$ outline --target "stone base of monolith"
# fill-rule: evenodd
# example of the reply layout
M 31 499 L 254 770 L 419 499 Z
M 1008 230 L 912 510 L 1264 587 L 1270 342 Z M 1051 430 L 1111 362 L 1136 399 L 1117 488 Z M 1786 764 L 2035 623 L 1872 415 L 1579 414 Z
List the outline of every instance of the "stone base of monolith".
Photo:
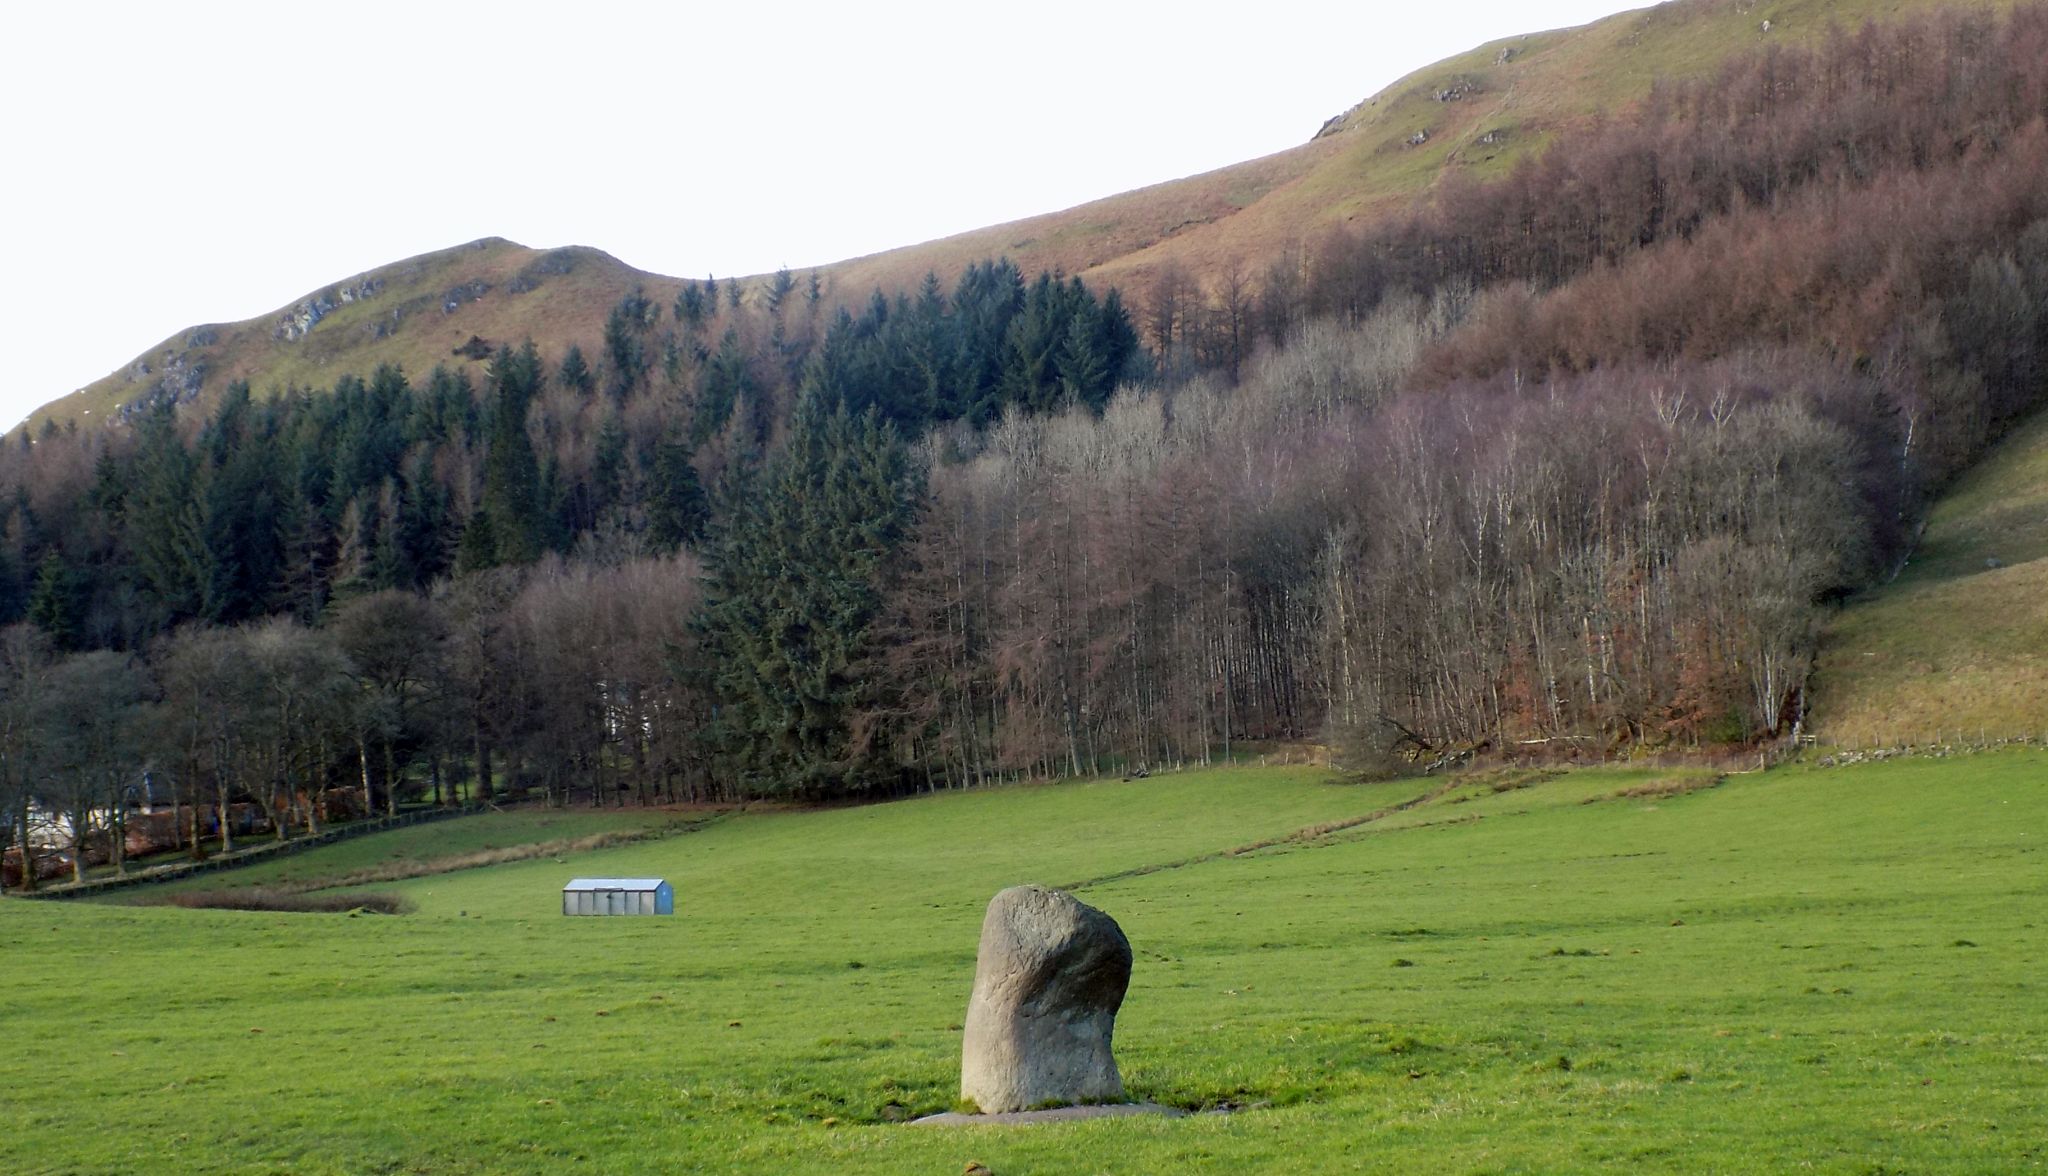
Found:
M 1128 986 L 1132 960 L 1130 945 L 1113 918 L 1061 892 L 1032 885 L 1004 889 L 990 903 L 981 934 L 975 981 L 964 1028 L 961 1097 L 989 1115 L 1076 1104 L 1117 1102 L 1125 1095 L 1112 1050 L 1114 1020 Z
M 910 1126 L 978 1126 L 991 1125 L 1020 1126 L 1114 1117 L 1151 1116 L 1170 1118 L 1186 1118 L 1190 1113 L 1182 1109 L 1154 1103 L 1120 1103 L 1116 1104 L 1067 1106 L 1037 1111 L 1026 1111 L 991 1114 L 970 1114 L 955 1112 L 934 1114 L 910 1121 Z

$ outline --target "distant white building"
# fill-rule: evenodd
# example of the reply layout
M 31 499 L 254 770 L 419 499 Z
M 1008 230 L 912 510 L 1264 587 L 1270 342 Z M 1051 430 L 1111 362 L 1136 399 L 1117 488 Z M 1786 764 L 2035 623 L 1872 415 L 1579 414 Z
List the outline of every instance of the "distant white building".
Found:
M 578 878 L 567 884 L 562 891 L 563 915 L 673 915 L 673 891 L 667 880 L 655 878 Z
M 25 834 L 27 844 L 38 849 L 69 848 L 73 842 L 71 821 L 66 814 L 45 808 L 32 801 L 27 810 L 28 824 Z

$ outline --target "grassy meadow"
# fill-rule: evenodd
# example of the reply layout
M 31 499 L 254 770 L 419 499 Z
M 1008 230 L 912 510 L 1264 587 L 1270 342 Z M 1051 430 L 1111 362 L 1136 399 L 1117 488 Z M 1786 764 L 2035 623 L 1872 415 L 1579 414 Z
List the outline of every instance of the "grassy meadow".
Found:
M 1730 777 L 1614 769 L 1345 786 L 1307 769 L 1247 768 L 959 795 L 821 812 L 744 814 L 654 841 L 378 885 L 418 903 L 410 916 L 285 915 L 78 903 L 0 901 L 0 946 L 17 980 L 0 997 L 11 1080 L 0 1086 L 0 1159 L 10 1172 L 948 1172 L 977 1160 L 996 1172 L 1329 1171 L 2018 1171 L 2048 1167 L 2048 1002 L 2041 998 L 2048 754 L 2028 748 L 1993 755 Z M 951 1107 L 981 910 L 995 890 L 1021 880 L 1068 886 L 1121 921 L 1138 955 L 1117 1048 L 1131 1094 L 1218 1114 L 1017 1128 L 911 1129 L 895 1120 Z M 563 919 L 558 889 L 572 874 L 667 875 L 679 896 L 674 919 Z M 310 876 L 322 850 L 290 863 Z
M 1828 628 L 1811 686 L 1813 729 L 1821 742 L 1853 747 L 2045 736 L 2042 715 L 2048 715 L 2048 415 L 2040 415 L 2013 433 L 1963 476 L 1930 510 L 1923 540 L 1895 581 L 1852 602 Z

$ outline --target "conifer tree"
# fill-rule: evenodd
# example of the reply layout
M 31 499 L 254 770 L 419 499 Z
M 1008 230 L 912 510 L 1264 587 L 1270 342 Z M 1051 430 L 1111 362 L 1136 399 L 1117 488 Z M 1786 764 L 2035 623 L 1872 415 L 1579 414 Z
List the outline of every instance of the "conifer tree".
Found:
M 62 650 L 79 649 L 82 633 L 86 586 L 80 576 L 70 568 L 57 550 L 53 547 L 44 555 L 28 603 L 26 619 L 44 633 L 53 647 Z
M 430 374 L 427 389 L 419 404 L 410 437 L 415 442 L 443 443 L 457 441 L 467 444 L 477 441 L 481 426 L 475 394 L 466 371 L 437 365 Z
M 543 464 L 537 495 L 540 506 L 538 517 L 538 536 L 541 551 L 561 551 L 567 548 L 573 529 L 563 521 L 570 515 L 574 488 L 564 476 L 559 457 L 551 453 Z
M 128 547 L 139 583 L 151 598 L 160 624 L 199 614 L 206 569 L 200 514 L 196 500 L 197 463 L 178 435 L 171 406 L 166 403 L 145 415 L 140 425 L 134 477 L 123 515 Z
M 650 537 L 658 550 L 666 552 L 685 544 L 694 544 L 702 538 L 709 517 L 708 503 L 692 460 L 692 451 L 672 432 L 659 442 L 654 452 L 650 474 L 647 506 Z
M 642 331 L 649 303 L 642 293 L 637 290 L 619 302 L 608 315 L 604 329 L 605 356 L 608 366 L 607 390 L 616 399 L 625 399 L 640 387 L 649 367 Z
M 1098 406 L 1114 392 L 1115 385 L 1130 374 L 1133 363 L 1141 354 L 1141 343 L 1118 289 L 1112 287 L 1103 297 L 1093 325 L 1095 350 L 1103 359 L 1107 385 L 1093 397 Z
M 376 496 L 376 523 L 370 561 L 370 583 L 377 589 L 399 587 L 410 588 L 417 575 L 402 541 L 403 513 L 401 496 L 395 479 L 385 479 Z
M 263 434 L 246 382 L 232 385 L 201 436 L 202 466 L 199 481 L 200 534 L 205 548 L 199 613 L 214 622 L 235 623 L 260 614 L 267 609 L 282 557 L 273 439 Z
M 588 480 L 589 521 L 593 523 L 619 504 L 623 494 L 626 469 L 627 430 L 619 414 L 607 415 L 600 427 L 593 452 Z
M 953 298 L 958 354 L 957 366 L 959 391 L 956 395 L 957 412 L 977 426 L 988 425 L 1002 413 L 1002 389 L 1010 327 L 1025 301 L 1022 274 L 1008 259 L 970 266 L 956 287 Z
M 332 552 L 333 534 L 322 514 L 296 486 L 288 486 L 279 513 L 278 527 L 281 538 L 283 554 L 273 595 L 280 608 L 303 624 L 312 624 L 325 608 L 328 598 L 328 575 Z
M 1095 316 L 1080 308 L 1072 317 L 1054 363 L 1062 395 L 1071 401 L 1097 408 L 1105 398 L 1109 383 L 1107 359 L 1099 351 Z
M 378 512 L 373 498 L 370 502 L 358 497 L 349 500 L 344 509 L 337 530 L 337 544 L 329 593 L 330 601 L 337 605 L 378 588 L 376 563 L 378 528 Z
M 779 268 L 769 282 L 764 295 L 766 306 L 770 314 L 779 317 L 788 295 L 794 291 L 796 284 L 795 279 L 787 267 Z
M 406 465 L 398 506 L 395 540 L 399 548 L 401 579 L 393 581 L 393 586 L 419 590 L 448 570 L 450 561 L 448 548 L 449 506 L 447 490 L 433 477 L 432 450 L 422 445 Z
M 675 318 L 692 334 L 701 329 L 707 316 L 706 294 L 696 281 L 686 280 L 683 284 L 674 307 Z
M 25 615 L 26 603 L 26 592 L 17 558 L 5 545 L 0 545 L 0 627 L 13 623 Z
M 736 407 L 750 396 L 753 385 L 746 356 L 736 329 L 728 328 L 721 339 L 719 350 L 706 367 L 700 380 L 696 409 L 691 428 L 691 441 L 701 443 L 723 430 Z
M 464 576 L 499 566 L 498 547 L 495 526 L 487 508 L 479 507 L 472 515 L 462 530 L 457 546 L 454 564 L 456 576 Z
M 541 362 L 531 340 L 518 352 L 502 346 L 493 361 L 490 373 L 493 395 L 487 432 L 489 449 L 485 461 L 485 482 L 481 508 L 489 514 L 489 535 L 492 541 L 487 561 L 474 567 L 531 563 L 546 547 L 540 468 L 526 425 L 529 407 L 541 384 Z M 486 558 L 480 549 L 470 552 L 471 558 Z
M 568 347 L 556 372 L 556 381 L 562 387 L 583 396 L 589 396 L 595 388 L 595 375 L 590 369 L 579 345 L 572 343 Z
M 811 393 L 799 403 L 788 444 L 732 496 L 710 538 L 705 601 L 697 620 L 720 709 L 710 737 L 727 770 L 749 791 L 817 796 L 851 793 L 888 785 L 893 776 L 888 746 L 865 718 L 877 701 L 864 662 L 874 655 L 874 627 L 886 575 L 919 507 L 923 486 L 900 439 L 873 411 L 859 418 Z
M 400 368 L 385 363 L 376 369 L 368 386 L 349 376 L 337 381 L 333 397 L 335 410 L 340 414 L 334 442 L 334 466 L 338 498 L 373 490 L 379 483 L 394 471 L 406 445 L 405 434 L 412 392 Z

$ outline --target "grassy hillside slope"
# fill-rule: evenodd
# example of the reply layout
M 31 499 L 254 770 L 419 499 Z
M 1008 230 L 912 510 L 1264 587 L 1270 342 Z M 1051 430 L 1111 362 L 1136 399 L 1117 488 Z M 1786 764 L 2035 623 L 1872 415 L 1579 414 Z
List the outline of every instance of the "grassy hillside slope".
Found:
M 1286 152 L 1045 215 L 836 265 L 830 270 L 843 289 L 910 288 L 927 269 L 948 274 L 979 258 L 1006 253 L 1030 269 L 1057 268 L 1141 294 L 1144 280 L 1165 263 L 1178 263 L 1200 278 L 1241 260 L 1255 273 L 1287 248 L 1313 244 L 1325 231 L 1403 207 L 1453 174 L 1489 179 L 1549 143 L 1557 133 L 1639 101 L 1657 81 L 1710 75 L 1729 56 L 1772 44 L 1799 45 L 1872 20 L 1883 22 L 1945 6 L 1953 0 L 1679 0 L 1568 29 L 1501 38 L 1410 74 L 1336 118 L 1314 140 Z M 2010 8 L 2011 0 L 1991 0 L 1987 8 Z
M 123 409 L 153 397 L 193 391 L 193 398 L 207 404 L 234 380 L 247 380 L 260 395 L 291 387 L 326 388 L 344 374 L 367 378 L 382 363 L 396 364 L 417 379 L 439 364 L 470 367 L 479 385 L 487 357 L 458 353 L 474 337 L 492 346 L 534 339 L 551 362 L 572 342 L 581 343 L 595 361 L 606 317 L 622 298 L 639 288 L 666 309 L 681 282 L 634 269 L 594 248 L 572 247 L 541 251 L 498 238 L 487 239 L 397 262 L 310 292 L 289 306 L 244 322 L 195 327 L 166 339 L 114 373 L 38 410 L 27 422 L 32 431 L 45 420 L 117 420 Z
M 1822 647 L 1812 683 L 1812 729 L 1819 741 L 1853 747 L 2048 735 L 2042 716 L 2048 715 L 2048 416 L 2043 415 L 2010 436 L 1958 482 L 1931 510 L 1922 543 L 1896 580 L 1852 603 L 1831 626 Z
M 1384 810 L 1432 785 L 1332 786 L 1301 770 L 1250 769 L 951 796 L 813 814 L 754 814 L 577 862 L 576 872 L 660 873 L 677 885 L 675 919 L 562 919 L 557 904 L 564 866 L 525 863 L 403 883 L 421 912 L 398 918 L 270 915 L 0 902 L 0 946 L 29 976 L 0 993 L 16 1079 L 0 1090 L 10 1168 L 34 1171 L 513 1171 L 956 1172 L 975 1160 L 1003 1175 L 1078 1171 L 2009 1171 L 2041 1166 L 2044 1006 L 2030 995 L 2042 960 L 2040 840 L 2048 836 L 2047 756 L 2030 749 L 1970 760 L 1776 772 L 1680 794 L 1699 779 L 1614 771 L 1474 780 L 1394 818 L 1231 855 L 1219 851 Z M 912 1129 L 892 1120 L 950 1105 L 981 906 L 1002 885 L 1090 881 L 1079 892 L 1120 919 L 1138 955 L 1117 1049 L 1132 1094 L 1236 1113 L 1032 1128 Z
M 1419 70 L 1331 121 L 1316 138 L 1288 151 L 1045 215 L 821 267 L 831 299 L 856 303 L 874 289 L 910 291 L 928 270 L 950 279 L 975 260 L 1008 255 L 1028 273 L 1052 269 L 1125 288 L 1139 305 L 1149 276 L 1171 263 L 1205 280 L 1240 262 L 1253 275 L 1288 250 L 1312 245 L 1329 230 L 1407 207 L 1449 176 L 1494 177 L 1565 130 L 1640 100 L 1656 80 L 1708 75 L 1731 55 L 1771 44 L 1794 45 L 1872 20 L 1884 21 L 1937 7 L 1953 0 L 1677 0 L 1577 28 L 1507 37 Z M 105 420 L 164 383 L 185 387 L 196 370 L 202 399 L 243 378 L 261 393 L 290 385 L 325 387 L 343 373 L 366 374 L 385 361 L 421 376 L 475 335 L 494 343 L 534 338 L 551 359 L 574 341 L 595 351 L 607 310 L 637 286 L 666 308 L 680 280 L 639 272 L 592 248 L 539 251 L 489 238 L 369 271 L 248 322 L 196 327 L 165 340 L 110 376 L 38 410 L 29 421 Z M 284 326 L 322 299 L 334 310 L 297 338 Z M 1986 7 L 2010 7 L 2011 0 L 1986 0 Z

